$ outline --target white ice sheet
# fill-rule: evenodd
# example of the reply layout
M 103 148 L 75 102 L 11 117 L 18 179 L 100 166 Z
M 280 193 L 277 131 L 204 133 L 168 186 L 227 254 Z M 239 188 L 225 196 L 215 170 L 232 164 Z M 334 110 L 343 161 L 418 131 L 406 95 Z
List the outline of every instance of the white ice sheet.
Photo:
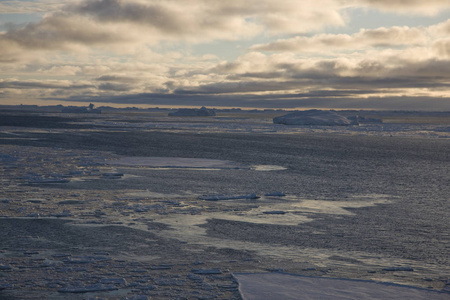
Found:
M 271 300 L 275 299 L 292 300 L 310 299 L 313 300 L 319 299 L 323 300 L 352 299 L 406 299 L 413 300 L 424 299 L 445 300 L 450 299 L 450 294 L 403 286 L 366 281 L 301 276 L 279 273 L 262 273 L 258 274 L 233 274 L 239 283 L 239 288 L 241 295 L 244 300 Z

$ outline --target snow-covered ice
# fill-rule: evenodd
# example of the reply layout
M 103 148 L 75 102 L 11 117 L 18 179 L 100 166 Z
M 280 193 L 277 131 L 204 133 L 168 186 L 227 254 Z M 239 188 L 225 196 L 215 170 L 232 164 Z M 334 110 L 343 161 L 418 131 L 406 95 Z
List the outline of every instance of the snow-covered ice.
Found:
M 390 299 L 403 299 L 420 300 L 429 299 L 440 300 L 448 299 L 448 294 L 416 288 L 368 281 L 315 277 L 301 276 L 279 273 L 261 273 L 257 274 L 233 274 L 239 283 L 239 289 L 244 300 L 270 300 L 274 299 L 293 300 L 302 299 L 309 300 L 321 299 L 325 300 L 346 299 L 381 299 L 385 300 Z
M 165 157 L 124 157 L 117 160 L 109 162 L 111 165 L 122 166 L 138 166 L 154 168 L 183 168 L 218 169 L 237 169 L 246 168 L 246 167 L 231 161 L 225 160 L 198 158 Z

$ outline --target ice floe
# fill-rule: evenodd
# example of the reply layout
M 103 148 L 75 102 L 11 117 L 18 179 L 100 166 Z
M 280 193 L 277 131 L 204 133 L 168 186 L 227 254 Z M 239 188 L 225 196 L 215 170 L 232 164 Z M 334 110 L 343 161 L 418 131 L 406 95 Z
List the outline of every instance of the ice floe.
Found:
M 71 181 L 69 179 L 61 178 L 33 178 L 28 180 L 28 184 L 54 184 L 67 183 Z
M 191 272 L 198 275 L 215 275 L 222 274 L 222 271 L 219 269 L 195 269 L 191 271 Z
M 203 195 L 198 197 L 198 199 L 203 200 L 211 201 L 228 200 L 248 199 L 256 199 L 261 198 L 254 193 L 250 194 L 240 195 Z
M 254 165 L 250 167 L 252 168 L 251 169 L 258 171 L 278 171 L 287 170 L 287 168 L 282 166 L 274 165 Z
M 166 157 L 124 157 L 117 160 L 108 162 L 110 165 L 123 166 L 137 166 L 155 168 L 196 168 L 219 169 L 241 169 L 246 167 L 235 162 L 224 160 L 197 158 Z
M 264 273 L 248 274 L 233 274 L 239 284 L 241 295 L 244 300 L 259 299 L 257 300 L 280 299 L 299 299 L 299 294 L 304 299 L 418 299 L 448 299 L 448 293 L 441 293 L 412 287 L 368 281 L 333 278 L 328 278 L 304 276 L 282 273 Z
M 283 197 L 287 195 L 285 193 L 278 191 L 276 191 L 274 192 L 267 193 L 263 196 L 276 197 Z
M 124 157 L 108 162 L 109 165 L 118 166 L 128 166 L 143 167 L 161 169 L 186 169 L 209 170 L 221 170 L 226 169 L 247 170 L 249 169 L 259 171 L 277 171 L 286 170 L 286 167 L 275 165 L 254 165 L 250 166 L 227 160 L 210 159 L 202 158 L 165 157 Z M 103 174 L 104 177 L 111 178 L 120 178 L 120 172 L 109 172 Z

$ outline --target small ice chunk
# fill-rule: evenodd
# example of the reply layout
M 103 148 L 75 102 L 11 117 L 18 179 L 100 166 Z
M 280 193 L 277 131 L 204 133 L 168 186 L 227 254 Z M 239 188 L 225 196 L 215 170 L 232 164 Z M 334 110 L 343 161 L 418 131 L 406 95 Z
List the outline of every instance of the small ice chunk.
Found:
M 80 204 L 84 202 L 80 200 L 63 200 L 56 203 L 59 205 L 71 205 Z
M 51 256 L 55 258 L 59 258 L 70 257 L 71 255 L 72 254 L 63 253 L 59 253 L 58 254 L 54 254 Z
M 188 274 L 187 277 L 190 280 L 197 282 L 203 282 L 203 278 L 200 276 L 192 274 Z
M 247 199 L 256 199 L 261 198 L 254 193 L 251 194 L 241 195 L 205 195 L 198 197 L 201 200 L 211 201 L 228 200 Z
M 70 180 L 61 178 L 34 178 L 36 179 L 31 179 L 27 182 L 30 184 L 53 184 L 66 183 L 70 182 Z
M 386 271 L 407 271 L 411 272 L 415 270 L 414 269 L 409 267 L 387 267 L 389 268 L 384 268 L 381 270 Z
M 125 279 L 123 278 L 104 278 L 100 280 L 101 285 L 102 284 L 110 284 L 125 285 L 127 284 Z
M 9 264 L 7 265 L 0 265 L 0 270 L 11 270 L 12 269 L 10 265 Z
M 0 284 L 0 291 L 8 289 L 12 287 L 12 286 L 11 284 L 1 283 Z
M 30 199 L 28 200 L 27 201 L 27 202 L 37 204 L 44 202 L 43 201 L 39 199 Z
M 31 213 L 27 215 L 26 216 L 26 217 L 33 218 L 39 218 L 41 215 L 38 213 Z
M 111 259 L 109 257 L 101 256 L 75 256 L 71 258 L 65 261 L 65 262 L 73 264 L 85 264 L 92 263 L 100 261 L 107 261 Z
M 142 295 L 132 295 L 134 296 L 124 298 L 124 300 L 147 300 L 149 299 L 148 296 Z
M 279 215 L 286 214 L 286 212 L 284 211 L 279 211 L 273 210 L 275 211 L 264 211 L 263 214 L 275 214 Z
M 42 265 L 39 266 L 44 268 L 47 267 L 52 267 L 58 265 L 62 263 L 61 261 L 55 261 L 47 259 L 45 259 Z
M 171 264 L 159 264 L 161 265 L 156 265 L 149 268 L 152 270 L 168 270 L 172 269 L 173 265 Z
M 72 216 L 71 212 L 68 210 L 63 210 L 63 212 L 61 213 L 51 214 L 50 216 L 59 218 L 62 217 L 68 217 Z
M 265 196 L 271 196 L 282 197 L 286 196 L 286 194 L 280 191 L 274 191 L 276 192 L 266 193 Z
M 69 287 L 58 290 L 58 292 L 63 293 L 83 293 L 94 292 L 107 291 L 118 290 L 118 288 L 114 286 L 98 284 L 93 284 L 95 285 L 83 286 Z
M 105 178 L 112 179 L 118 179 L 123 177 L 124 175 L 123 173 L 115 172 L 107 172 L 109 173 L 104 173 L 101 175 Z
M 222 271 L 219 269 L 195 269 L 191 271 L 191 272 L 198 275 L 215 275 L 222 274 Z
M 282 166 L 274 165 L 254 165 L 250 168 L 256 171 L 280 171 L 287 170 L 287 168 Z

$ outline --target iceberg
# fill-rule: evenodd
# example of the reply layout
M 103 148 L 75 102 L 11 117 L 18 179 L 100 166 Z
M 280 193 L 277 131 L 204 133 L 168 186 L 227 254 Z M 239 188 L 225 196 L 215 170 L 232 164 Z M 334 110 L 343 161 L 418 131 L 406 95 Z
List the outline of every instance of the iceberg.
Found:
M 272 122 L 276 124 L 293 125 L 309 125 L 342 126 L 346 126 L 352 124 L 350 120 L 334 111 L 312 110 L 308 110 L 306 111 L 297 111 L 283 116 L 275 117 Z

